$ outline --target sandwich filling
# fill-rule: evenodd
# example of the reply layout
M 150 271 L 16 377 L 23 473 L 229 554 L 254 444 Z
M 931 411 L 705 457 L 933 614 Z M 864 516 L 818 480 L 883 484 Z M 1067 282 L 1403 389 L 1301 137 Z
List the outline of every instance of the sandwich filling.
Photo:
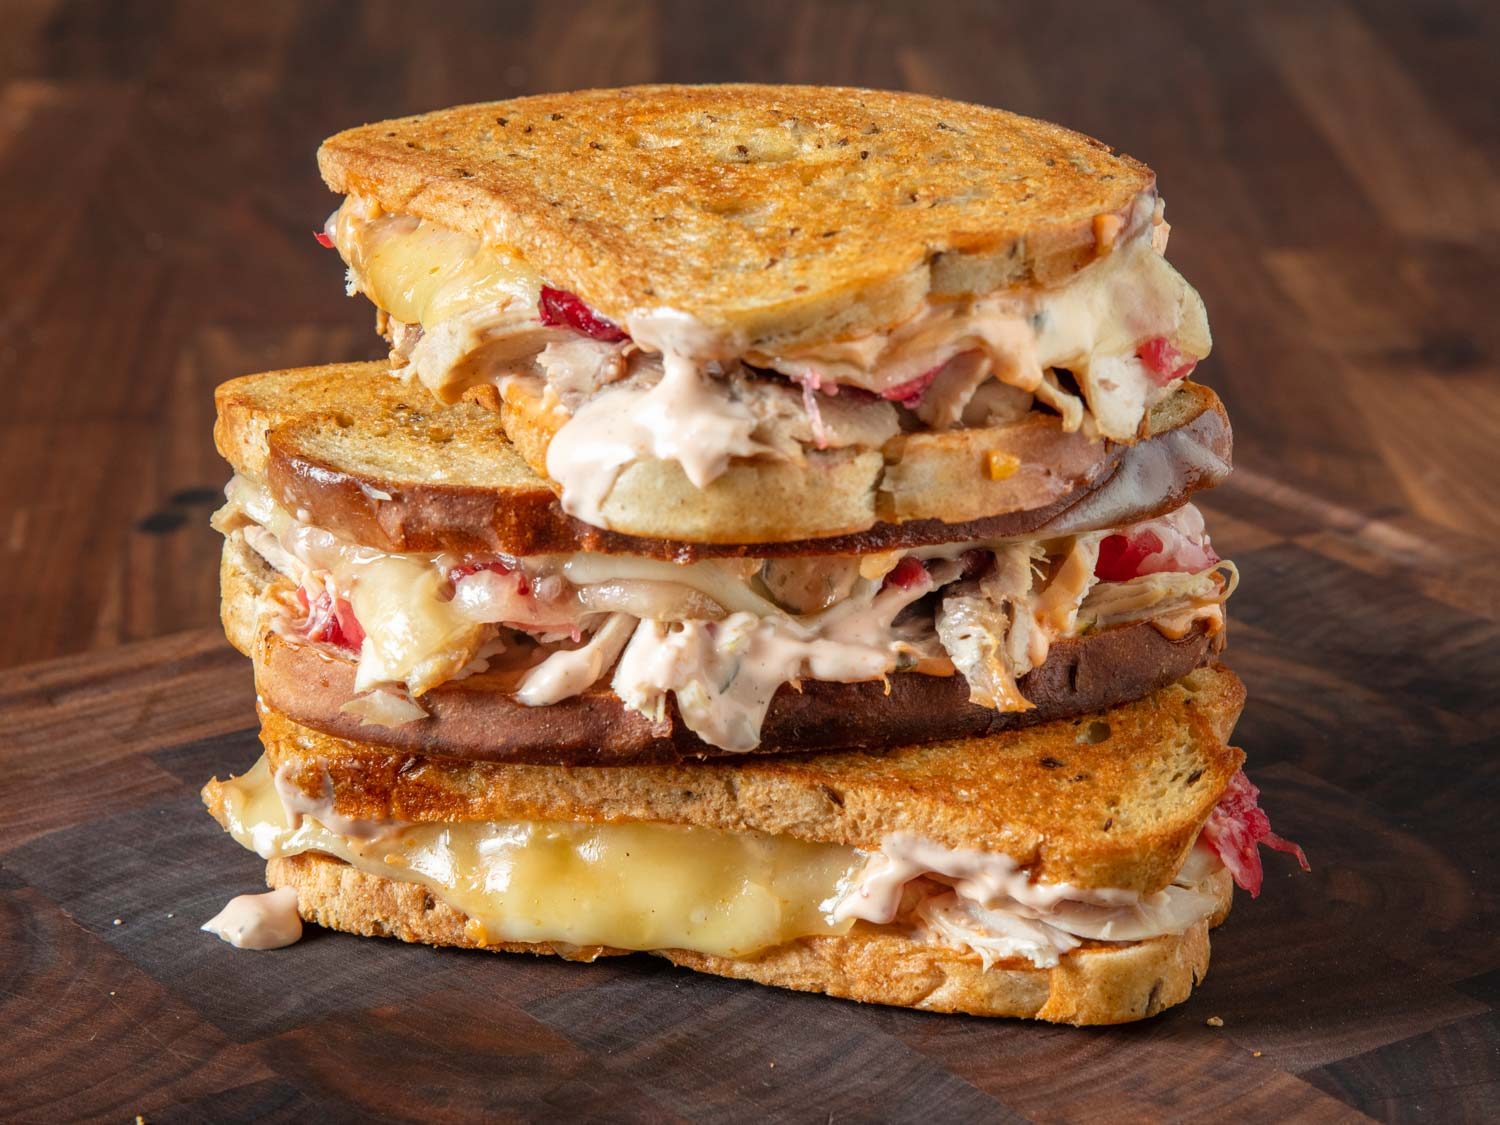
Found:
M 371 200 L 350 196 L 329 220 L 323 238 L 348 264 L 348 291 L 365 293 L 377 307 L 396 368 L 418 379 L 446 403 L 481 385 L 554 418 L 546 462 L 568 512 L 588 522 L 607 527 L 603 504 L 619 474 L 638 461 L 674 462 L 693 485 L 704 489 L 739 459 L 801 461 L 823 450 L 878 450 L 902 433 L 1008 426 L 1036 412 L 1055 416 L 1062 431 L 1129 444 L 1142 435 L 1149 408 L 1173 391 L 1212 347 L 1201 298 L 1162 257 L 1166 231 L 1155 197 L 1142 196 L 1133 222 L 1099 240 L 1099 258 L 1059 286 L 1019 288 L 963 299 L 928 298 L 883 332 L 783 345 L 718 332 L 675 309 L 633 310 L 618 325 L 543 279 L 514 252 L 409 216 L 388 214 Z
M 1234 833 L 1203 832 L 1169 885 L 1153 893 L 1042 881 L 1004 854 L 946 847 L 909 833 L 892 834 L 873 850 L 774 835 L 651 822 L 601 823 L 524 821 L 414 822 L 357 820 L 337 813 L 327 776 L 323 795 L 311 796 L 296 785 L 285 766 L 273 773 L 264 757 L 242 777 L 210 784 L 206 795 L 213 813 L 239 843 L 267 859 L 313 852 L 330 855 L 366 872 L 421 885 L 468 918 L 466 935 L 476 943 L 556 942 L 583 959 L 605 950 L 679 949 L 736 958 L 801 938 L 845 934 L 860 923 L 976 955 L 984 965 L 1019 960 L 1047 969 L 1087 942 L 1123 943 L 1183 932 L 1212 914 L 1217 904 L 1209 884 L 1233 853 L 1235 878 L 1248 862 L 1259 872 L 1256 847 L 1270 832 L 1256 833 L 1251 813 L 1265 816 L 1253 803 L 1214 810 L 1217 817 L 1242 828 L 1233 845 L 1224 842 Z
M 711 560 L 682 564 L 626 555 L 478 556 L 390 553 L 356 544 L 287 513 L 259 483 L 236 476 L 214 526 L 244 542 L 287 581 L 271 584 L 260 607 L 274 629 L 300 642 L 322 645 L 356 664 L 355 697 L 343 707 L 366 722 L 393 726 L 425 717 L 420 698 L 439 684 L 483 672 L 504 676 L 520 703 L 543 707 L 578 695 L 604 679 L 627 708 L 665 724 L 671 699 L 686 726 L 711 745 L 736 752 L 755 749 L 770 702 L 781 687 L 813 680 L 848 683 L 884 680 L 896 672 L 965 677 L 974 703 L 1005 712 L 1031 708 L 1018 682 L 1062 639 L 1144 621 L 1173 638 L 1224 627 L 1223 604 L 1234 588 L 1235 569 L 1215 554 L 1198 510 L 1189 504 L 1164 517 L 1119 528 L 1047 539 L 949 545 L 867 555 Z

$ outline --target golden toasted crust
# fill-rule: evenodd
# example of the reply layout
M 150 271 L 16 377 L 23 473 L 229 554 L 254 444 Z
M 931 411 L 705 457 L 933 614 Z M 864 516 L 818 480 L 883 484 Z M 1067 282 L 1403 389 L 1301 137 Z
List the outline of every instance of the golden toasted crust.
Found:
M 285 580 L 245 543 L 243 533 L 236 529 L 226 534 L 220 562 L 220 618 L 226 637 L 232 646 L 243 655 L 253 658 L 262 645 L 261 637 L 264 627 L 261 617 L 260 598 L 274 583 Z
M 683 723 L 673 702 L 662 725 L 626 709 L 605 683 L 549 707 L 527 707 L 514 699 L 515 675 L 482 674 L 436 687 L 421 698 L 430 717 L 392 728 L 369 727 L 340 709 L 354 694 L 355 664 L 327 648 L 283 637 L 259 619 L 259 600 L 271 583 L 280 580 L 245 543 L 239 531 L 227 535 L 221 560 L 222 618 L 231 644 L 254 659 L 258 695 L 270 706 L 302 725 L 336 736 L 431 756 L 539 764 L 614 765 L 744 757 L 702 742 Z M 1178 640 L 1168 639 L 1147 622 L 1053 644 L 1046 663 L 1020 679 L 1021 692 L 1035 705 L 1032 711 L 1001 713 L 970 703 L 968 685 L 961 677 L 896 673 L 889 684 L 805 682 L 801 691 L 783 685 L 772 702 L 756 753 L 767 754 L 873 747 L 988 735 L 1101 709 L 1146 695 L 1175 681 L 1213 657 L 1222 646 L 1222 633 L 1212 639 L 1199 629 Z
M 1225 742 L 1243 703 L 1243 687 L 1233 673 L 1214 665 L 1144 699 L 1092 715 L 983 738 L 877 750 L 763 757 L 725 763 L 583 767 L 507 764 L 424 757 L 321 734 L 262 705 L 262 736 L 269 764 L 310 795 L 323 795 L 330 783 L 338 812 L 361 819 L 414 821 L 553 820 L 596 822 L 652 821 L 785 835 L 812 841 L 876 848 L 890 832 L 914 832 L 945 846 L 1006 853 L 1043 880 L 1154 891 L 1168 885 L 1244 756 Z
M 736 535 L 734 541 L 702 542 L 638 537 L 601 530 L 563 514 L 554 494 L 505 438 L 497 415 L 468 402 L 440 408 L 423 392 L 392 376 L 385 364 L 360 363 L 272 372 L 233 379 L 217 388 L 216 444 L 238 472 L 267 482 L 285 508 L 306 512 L 311 522 L 369 546 L 395 551 L 494 551 L 523 555 L 587 551 L 637 554 L 686 560 L 714 556 L 860 553 L 1027 535 L 1085 500 L 1116 476 L 1155 456 L 1164 443 L 1189 440 L 1212 455 L 1203 460 L 1223 468 L 1194 473 L 1137 504 L 1131 518 L 1145 518 L 1179 507 L 1192 492 L 1221 480 L 1231 454 L 1231 434 L 1223 407 L 1210 389 L 1189 383 L 1153 413 L 1153 436 L 1124 450 L 1110 448 L 1104 470 L 1087 484 L 1038 509 L 956 522 L 913 518 L 910 511 L 898 513 L 903 522 L 874 522 L 882 493 L 858 493 L 868 503 L 866 530 L 831 537 L 795 538 L 797 527 L 773 522 L 777 513 L 831 512 L 836 523 L 846 517 L 804 495 L 782 504 L 763 503 L 764 489 L 753 495 L 754 507 L 772 523 L 757 527 L 730 507 L 713 536 Z M 933 458 L 923 487 L 967 498 L 967 492 L 942 474 L 943 458 Z M 887 473 L 915 474 L 916 466 L 894 451 Z M 761 470 L 746 466 L 752 484 Z M 824 479 L 817 492 L 829 491 L 833 482 Z
M 467 916 L 449 906 L 420 884 L 393 880 L 359 870 L 338 859 L 319 853 L 307 853 L 271 859 L 267 865 L 267 885 L 273 888 L 292 887 L 298 891 L 298 911 L 302 918 L 327 928 L 369 937 L 394 937 L 408 942 L 560 956 L 568 960 L 591 962 L 600 956 L 623 955 L 631 951 L 596 946 L 582 947 L 556 942 L 508 942 L 481 944 L 466 934 Z
M 1227 916 L 1233 890 L 1227 871 L 1210 876 L 1206 887 L 1220 902 L 1214 916 L 1179 935 L 1120 945 L 1092 942 L 1065 956 L 1055 969 L 1038 969 L 1022 959 L 1006 959 L 986 970 L 975 955 L 928 944 L 898 930 L 859 923 L 847 935 L 811 937 L 783 944 L 746 958 L 730 958 L 681 950 L 660 950 L 656 954 L 696 971 L 865 1002 L 986 1016 L 1012 1016 L 1079 1025 L 1120 1023 L 1145 1018 L 1184 1000 L 1206 975 L 1209 957 L 1208 929 Z M 420 886 L 365 873 L 329 856 L 309 854 L 269 861 L 267 885 L 296 889 L 300 915 L 324 927 L 367 936 L 386 936 L 434 945 L 557 955 L 584 962 L 625 950 L 511 942 L 482 944 L 470 936 L 467 917 Z
M 1004 111 L 907 93 L 807 86 L 663 86 L 544 95 L 450 109 L 351 129 L 324 141 L 317 158 L 328 186 L 516 250 L 552 285 L 573 291 L 615 321 L 662 307 L 688 313 L 713 330 L 764 349 L 870 331 L 892 324 L 924 296 L 980 293 L 1027 282 L 1055 283 L 1107 251 L 1138 214 L 1137 199 L 1155 191 L 1151 170 L 1081 134 Z

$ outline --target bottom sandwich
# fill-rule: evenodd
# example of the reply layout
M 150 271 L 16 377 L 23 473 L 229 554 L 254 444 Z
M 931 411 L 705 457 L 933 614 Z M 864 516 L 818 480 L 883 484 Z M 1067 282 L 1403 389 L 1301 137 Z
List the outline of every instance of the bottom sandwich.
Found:
M 556 954 L 574 960 L 646 950 L 698 971 L 869 1002 L 1083 1024 L 1137 1020 L 1184 1000 L 1208 969 L 1208 930 L 1228 914 L 1233 882 L 1259 890 L 1258 843 L 1291 848 L 1271 834 L 1228 739 L 1244 693 L 1233 673 L 1212 666 L 1133 704 L 994 737 L 897 749 L 718 764 L 568 768 L 417 757 L 317 733 L 267 709 L 261 717 L 265 757 L 244 776 L 204 788 L 210 811 L 238 841 L 263 856 L 283 907 L 329 928 L 432 944 Z

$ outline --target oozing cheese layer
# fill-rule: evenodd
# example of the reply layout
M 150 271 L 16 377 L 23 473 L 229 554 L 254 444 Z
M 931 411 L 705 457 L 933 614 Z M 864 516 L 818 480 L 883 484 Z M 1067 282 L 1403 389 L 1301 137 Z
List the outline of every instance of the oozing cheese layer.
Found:
M 291 799 L 285 804 L 263 758 L 250 772 L 225 784 L 225 826 L 237 841 L 266 859 L 316 851 L 337 857 L 369 873 L 424 885 L 477 923 L 469 935 L 484 943 L 553 941 L 581 947 L 604 946 L 635 950 L 679 948 L 737 958 L 801 936 L 846 932 L 852 923 L 832 920 L 833 905 L 864 862 L 854 848 L 767 836 L 661 824 L 583 824 L 548 822 L 482 822 L 385 825 L 350 821 L 304 801 L 282 781 Z
M 979 956 L 984 964 L 1021 957 L 1044 969 L 1087 940 L 1130 942 L 1183 931 L 1211 913 L 1215 900 L 1200 884 L 1221 866 L 1207 848 L 1195 847 L 1173 885 L 1154 894 L 1036 882 L 1008 856 L 944 847 L 908 834 L 891 834 L 877 852 L 765 834 L 651 823 L 478 822 L 401 824 L 354 820 L 335 812 L 329 786 L 323 797 L 311 797 L 261 759 L 248 773 L 217 786 L 217 816 L 237 841 L 266 859 L 312 852 L 334 856 L 365 872 L 422 885 L 469 918 L 468 936 L 479 943 L 554 942 L 579 948 L 680 949 L 739 958 L 802 937 L 845 934 L 857 920 Z
M 443 227 L 404 216 L 381 216 L 371 203 L 351 198 L 336 214 L 329 231 L 348 263 L 353 280 L 372 302 L 398 320 L 430 330 L 440 322 L 480 307 L 504 308 L 516 303 L 534 312 L 540 294 L 541 280 L 519 257 Z

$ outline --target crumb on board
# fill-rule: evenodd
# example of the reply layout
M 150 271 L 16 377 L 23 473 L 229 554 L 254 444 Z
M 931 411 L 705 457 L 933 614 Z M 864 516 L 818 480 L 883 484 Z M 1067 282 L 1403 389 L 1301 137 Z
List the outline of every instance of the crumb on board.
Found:
M 1221 1028 L 1225 1025 L 1223 1019 L 1218 1016 L 1211 1016 L 1206 1021 L 1207 1026 L 1217 1028 Z

